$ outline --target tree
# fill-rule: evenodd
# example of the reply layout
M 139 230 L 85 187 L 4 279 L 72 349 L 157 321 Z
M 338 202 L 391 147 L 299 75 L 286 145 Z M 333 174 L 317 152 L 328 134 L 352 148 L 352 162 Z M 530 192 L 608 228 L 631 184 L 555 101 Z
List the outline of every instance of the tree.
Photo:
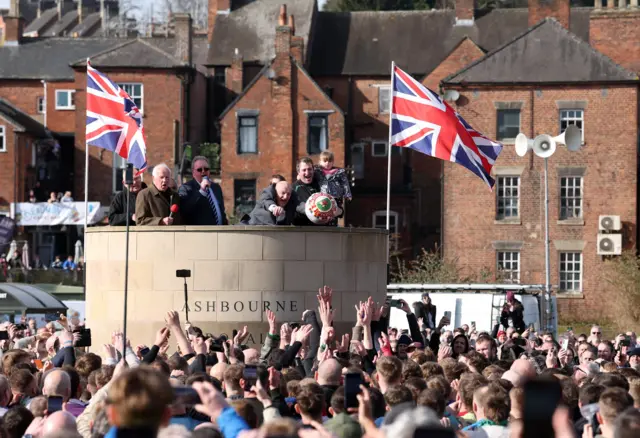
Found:
M 619 257 L 609 260 L 605 263 L 604 276 L 606 282 L 612 286 L 610 295 L 607 301 L 611 303 L 610 310 L 615 317 L 613 319 L 618 328 L 625 331 L 637 326 L 640 319 L 640 258 L 632 250 L 624 253 Z
M 160 2 L 154 2 L 148 7 L 152 9 L 149 14 L 153 19 L 155 23 L 168 25 L 169 17 L 174 13 L 189 13 L 193 19 L 193 23 L 196 28 L 207 29 L 208 9 L 208 0 L 163 0 Z

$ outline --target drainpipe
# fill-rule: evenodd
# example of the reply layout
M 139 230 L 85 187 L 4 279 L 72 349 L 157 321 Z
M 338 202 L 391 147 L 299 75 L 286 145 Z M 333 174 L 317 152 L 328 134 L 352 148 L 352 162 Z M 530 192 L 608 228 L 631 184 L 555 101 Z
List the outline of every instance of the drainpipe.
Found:
M 44 117 L 43 124 L 46 129 L 47 127 L 47 100 L 48 102 L 47 95 L 47 83 L 45 80 L 41 80 L 42 85 L 43 83 L 44 95 L 44 99 L 43 103 L 44 111 Z

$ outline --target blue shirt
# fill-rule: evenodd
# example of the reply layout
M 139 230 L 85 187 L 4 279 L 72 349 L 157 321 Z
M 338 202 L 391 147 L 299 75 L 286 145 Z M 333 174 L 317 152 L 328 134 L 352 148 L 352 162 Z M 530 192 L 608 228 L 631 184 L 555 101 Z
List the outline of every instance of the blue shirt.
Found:
M 75 270 L 76 268 L 76 264 L 72 261 L 71 261 L 68 260 L 63 263 L 62 268 L 65 270 Z

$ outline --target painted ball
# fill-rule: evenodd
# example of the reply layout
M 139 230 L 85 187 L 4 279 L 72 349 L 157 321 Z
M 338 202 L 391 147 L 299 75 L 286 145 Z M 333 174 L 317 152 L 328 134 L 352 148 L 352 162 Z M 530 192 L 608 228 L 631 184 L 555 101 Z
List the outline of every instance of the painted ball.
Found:
M 315 224 L 325 224 L 332 220 L 336 215 L 338 207 L 336 200 L 331 195 L 320 193 L 315 193 L 309 197 L 306 203 L 306 215 L 311 222 Z

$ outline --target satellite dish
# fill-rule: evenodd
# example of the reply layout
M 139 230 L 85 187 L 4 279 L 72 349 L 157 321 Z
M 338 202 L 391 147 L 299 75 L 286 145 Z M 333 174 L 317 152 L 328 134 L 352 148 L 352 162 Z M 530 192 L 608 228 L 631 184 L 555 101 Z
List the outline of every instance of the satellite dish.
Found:
M 459 99 L 460 95 L 460 93 L 456 90 L 446 90 L 443 97 L 445 101 L 451 102 L 455 102 Z

